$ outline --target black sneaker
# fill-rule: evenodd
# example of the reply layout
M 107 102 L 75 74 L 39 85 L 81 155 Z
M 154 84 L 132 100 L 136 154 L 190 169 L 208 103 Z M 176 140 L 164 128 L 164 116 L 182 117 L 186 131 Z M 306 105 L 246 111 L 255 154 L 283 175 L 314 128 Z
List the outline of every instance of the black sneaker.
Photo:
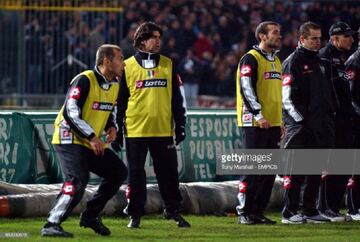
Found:
M 111 232 L 102 222 L 100 217 L 92 218 L 87 218 L 81 215 L 80 220 L 80 227 L 89 228 L 93 229 L 94 232 L 103 236 L 108 236 L 112 233 Z
M 255 219 L 256 223 L 261 224 L 276 224 L 276 221 L 270 219 L 261 214 L 257 214 L 255 215 L 250 215 L 253 219 L 254 221 Z
M 41 236 L 52 237 L 73 237 L 73 234 L 65 231 L 63 229 L 59 224 L 47 223 L 41 230 Z
M 165 218 L 165 219 L 169 220 L 172 219 L 177 223 L 178 227 L 187 228 L 191 227 L 191 225 L 177 212 L 170 213 L 165 210 L 164 210 L 163 214 Z
M 253 225 L 258 223 L 258 221 L 256 221 L 253 217 L 246 214 L 241 214 L 243 215 L 239 215 L 238 219 L 238 223 L 241 224 L 249 225 Z
M 140 226 L 140 217 L 136 216 L 130 216 L 130 220 L 127 226 L 129 228 L 139 228 Z

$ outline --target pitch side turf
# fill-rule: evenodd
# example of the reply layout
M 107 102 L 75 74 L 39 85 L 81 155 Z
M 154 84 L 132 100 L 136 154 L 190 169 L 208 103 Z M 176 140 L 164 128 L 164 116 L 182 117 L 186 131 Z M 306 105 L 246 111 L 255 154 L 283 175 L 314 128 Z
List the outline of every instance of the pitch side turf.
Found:
M 237 224 L 237 217 L 199 216 L 185 216 L 192 226 L 190 229 L 177 228 L 175 222 L 163 219 L 161 215 L 149 216 L 145 216 L 142 220 L 141 229 L 127 229 L 128 218 L 122 217 L 104 217 L 103 221 L 111 230 L 113 234 L 109 237 L 104 237 L 94 234 L 92 230 L 78 227 L 79 220 L 78 217 L 70 217 L 63 225 L 64 229 L 74 234 L 74 238 L 65 239 L 57 238 L 45 238 L 40 236 L 40 230 L 46 218 L 10 219 L 0 218 L 0 241 L 82 241 L 86 242 L 107 241 L 221 241 L 240 241 L 244 242 L 249 241 L 262 241 L 267 242 L 274 241 L 278 242 L 301 241 L 325 241 L 329 242 L 342 241 L 347 241 L 351 242 L 360 241 L 360 222 L 349 222 L 322 224 L 288 225 L 280 225 L 280 218 L 278 213 L 273 213 L 269 214 L 269 218 L 277 220 L 277 225 L 255 225 L 249 226 Z

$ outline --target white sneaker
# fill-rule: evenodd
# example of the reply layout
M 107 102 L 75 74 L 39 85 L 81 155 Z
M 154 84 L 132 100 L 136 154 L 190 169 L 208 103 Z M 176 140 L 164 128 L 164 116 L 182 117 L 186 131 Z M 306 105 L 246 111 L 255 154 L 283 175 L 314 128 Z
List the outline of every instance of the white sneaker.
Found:
M 329 209 L 327 210 L 323 213 L 321 213 L 322 216 L 328 219 L 332 222 L 342 222 L 346 221 L 346 216 L 340 213 L 335 212 Z
M 305 214 L 304 218 L 305 218 L 307 223 L 322 223 L 331 222 L 331 220 L 327 218 L 326 218 L 320 214 L 312 216 L 306 216 Z
M 288 218 L 283 217 L 281 221 L 284 224 L 302 224 L 306 223 L 306 221 L 302 215 L 298 214 L 294 214 L 294 215 Z
M 356 221 L 360 221 L 360 213 L 354 214 L 349 214 L 348 212 L 347 216 L 351 217 L 352 220 Z

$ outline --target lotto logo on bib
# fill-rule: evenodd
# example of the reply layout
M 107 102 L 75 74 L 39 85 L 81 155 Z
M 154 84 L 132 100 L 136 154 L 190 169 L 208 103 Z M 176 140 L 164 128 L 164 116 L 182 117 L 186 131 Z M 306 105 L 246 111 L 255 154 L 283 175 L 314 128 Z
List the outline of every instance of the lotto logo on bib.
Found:
M 93 102 L 92 108 L 93 110 L 108 111 L 112 111 L 113 108 L 113 104 L 111 103 L 97 102 Z
M 276 79 L 281 80 L 281 74 L 278 72 L 265 72 L 264 75 L 264 79 L 267 80 L 272 79 Z
M 165 87 L 167 87 L 167 80 L 165 79 L 153 79 L 151 80 L 140 80 L 136 81 L 136 89 L 147 88 Z

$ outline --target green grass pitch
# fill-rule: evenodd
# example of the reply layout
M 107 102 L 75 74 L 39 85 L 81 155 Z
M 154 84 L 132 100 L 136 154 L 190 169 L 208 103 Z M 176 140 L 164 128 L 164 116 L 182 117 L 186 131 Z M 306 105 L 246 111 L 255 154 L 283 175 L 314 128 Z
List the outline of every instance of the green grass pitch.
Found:
M 79 218 L 74 216 L 70 218 L 62 224 L 64 229 L 74 234 L 74 238 L 65 239 L 61 238 L 45 238 L 40 236 L 40 230 L 44 223 L 46 218 L 7 219 L 3 218 L 0 219 L 0 241 L 86 241 L 96 242 L 99 241 L 221 241 L 240 241 L 244 242 L 249 241 L 260 241 L 267 242 L 274 241 L 278 242 L 301 241 L 329 241 L 333 242 L 340 241 L 347 241 L 351 242 L 360 241 L 360 222 L 348 222 L 321 224 L 289 225 L 284 225 L 280 223 L 280 213 L 268 213 L 269 218 L 277 220 L 277 225 L 241 225 L 237 224 L 237 217 L 203 216 L 185 215 L 185 217 L 192 225 L 191 229 L 178 228 L 174 222 L 170 220 L 166 220 L 160 215 L 152 215 L 143 217 L 140 229 L 128 229 L 126 226 L 129 220 L 125 217 L 103 217 L 104 224 L 108 226 L 112 232 L 111 236 L 107 237 L 103 237 L 96 234 L 90 229 L 79 228 Z M 16 238 L 4 238 L 5 233 L 26 233 L 28 237 Z

